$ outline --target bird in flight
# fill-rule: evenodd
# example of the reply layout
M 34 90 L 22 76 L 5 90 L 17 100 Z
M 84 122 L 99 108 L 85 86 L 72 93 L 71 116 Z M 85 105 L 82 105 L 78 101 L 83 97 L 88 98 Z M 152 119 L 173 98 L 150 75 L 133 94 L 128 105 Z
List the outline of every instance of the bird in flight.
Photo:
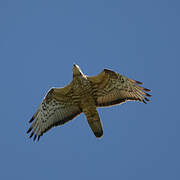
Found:
M 33 137 L 34 140 L 39 140 L 42 135 L 46 132 L 53 127 L 61 125 L 71 120 L 83 112 L 87 119 L 89 125 L 95 136 L 99 139 L 103 134 L 103 130 L 101 122 L 99 115 L 97 111 L 97 107 L 106 107 L 115 105 L 123 103 L 127 101 L 139 101 L 145 103 L 150 100 L 146 97 L 152 97 L 148 93 L 150 90 L 140 86 L 138 86 L 144 83 L 130 79 L 111 70 L 105 69 L 99 74 L 96 76 L 87 76 L 83 73 L 78 65 L 74 64 L 73 69 L 73 81 L 66 86 L 62 88 L 51 88 L 46 95 L 43 100 L 38 109 L 29 122 L 32 123 L 27 133 L 31 133 L 29 138 Z

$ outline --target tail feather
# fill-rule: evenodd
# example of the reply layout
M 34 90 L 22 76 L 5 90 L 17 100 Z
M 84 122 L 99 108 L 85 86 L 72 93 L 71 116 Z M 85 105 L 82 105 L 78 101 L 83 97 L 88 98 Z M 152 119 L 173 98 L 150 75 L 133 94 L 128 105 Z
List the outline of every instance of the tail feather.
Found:
M 88 121 L 89 125 L 91 128 L 91 129 L 96 137 L 99 138 L 103 135 L 103 130 L 102 126 L 98 113 L 96 109 L 96 107 L 92 106 L 93 107 L 88 107 L 83 109 L 83 111 L 85 114 Z

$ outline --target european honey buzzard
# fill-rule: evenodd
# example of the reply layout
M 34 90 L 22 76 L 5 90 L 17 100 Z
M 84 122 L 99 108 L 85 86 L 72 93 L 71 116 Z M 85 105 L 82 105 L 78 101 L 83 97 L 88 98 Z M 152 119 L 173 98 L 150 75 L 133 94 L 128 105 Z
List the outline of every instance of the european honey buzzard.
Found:
M 130 79 L 111 70 L 105 69 L 99 74 L 95 76 L 90 77 L 85 75 L 81 70 L 78 65 L 74 64 L 73 69 L 73 79 L 71 83 L 66 86 L 62 88 L 51 88 L 43 100 L 38 110 L 33 116 L 29 122 L 32 123 L 27 133 L 31 132 L 30 139 L 34 134 L 34 141 L 37 137 L 38 140 L 46 131 L 55 126 L 61 125 L 71 120 L 78 115 L 80 115 L 83 111 L 94 134 L 97 138 L 102 137 L 103 133 L 102 125 L 96 107 L 105 107 L 123 103 L 127 101 L 140 101 L 145 103 L 150 100 L 146 97 L 151 97 L 151 95 L 145 92 L 151 91 L 138 85 L 144 83 Z

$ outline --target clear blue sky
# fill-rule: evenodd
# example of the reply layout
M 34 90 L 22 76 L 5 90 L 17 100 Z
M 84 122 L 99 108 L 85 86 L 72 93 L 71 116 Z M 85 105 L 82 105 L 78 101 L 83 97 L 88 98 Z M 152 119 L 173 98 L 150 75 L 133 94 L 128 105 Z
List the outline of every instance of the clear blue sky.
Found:
M 37 179 L 49 180 L 64 179 L 84 179 L 88 180 L 97 179 L 107 180 L 111 179 L 134 180 L 180 180 L 180 142 L 179 93 L 180 85 L 179 81 L 180 75 L 179 71 L 180 65 L 180 1 L 176 0 L 95 0 L 56 0 L 52 1 L 42 0 L 33 0 L 29 1 L 19 0 L 0 0 L 0 80 L 1 84 L 0 103 L 1 120 L 0 131 L 0 179 L 24 179 L 28 180 Z M 38 143 L 34 143 L 25 133 L 29 126 L 28 121 L 36 110 L 50 86 L 61 87 L 72 81 L 72 63 L 77 63 L 87 75 L 97 75 L 103 68 L 108 68 L 134 79 L 145 82 L 144 87 L 152 89 L 153 101 L 146 105 L 138 102 L 131 102 L 110 108 L 99 109 L 99 113 L 103 123 L 104 135 L 102 139 L 96 139 L 91 131 L 83 114 L 63 126 L 55 128 L 45 134 Z

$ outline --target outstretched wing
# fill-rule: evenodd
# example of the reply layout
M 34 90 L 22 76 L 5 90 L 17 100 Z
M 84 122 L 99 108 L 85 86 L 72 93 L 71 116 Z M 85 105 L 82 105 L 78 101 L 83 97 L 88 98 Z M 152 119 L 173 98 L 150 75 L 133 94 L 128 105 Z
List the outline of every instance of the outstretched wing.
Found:
M 31 138 L 34 134 L 34 141 L 38 136 L 38 139 L 47 131 L 51 128 L 55 126 L 61 125 L 71 120 L 82 112 L 80 108 L 72 103 L 72 99 L 70 89 L 70 85 L 67 86 L 63 88 L 53 88 L 49 90 L 49 91 L 43 100 L 39 108 L 32 118 L 29 122 L 32 123 L 30 127 L 27 132 L 27 134 L 31 132 L 30 137 Z
M 151 97 L 151 95 L 145 92 L 147 92 L 151 90 L 142 87 L 137 84 L 143 84 L 143 83 L 128 78 L 113 71 L 106 69 L 104 69 L 99 75 L 92 77 L 87 77 L 91 82 L 94 88 L 94 91 L 96 102 L 97 107 L 111 106 L 114 105 L 130 100 L 135 101 L 140 101 L 145 103 L 147 103 L 145 102 L 150 100 L 146 97 Z

